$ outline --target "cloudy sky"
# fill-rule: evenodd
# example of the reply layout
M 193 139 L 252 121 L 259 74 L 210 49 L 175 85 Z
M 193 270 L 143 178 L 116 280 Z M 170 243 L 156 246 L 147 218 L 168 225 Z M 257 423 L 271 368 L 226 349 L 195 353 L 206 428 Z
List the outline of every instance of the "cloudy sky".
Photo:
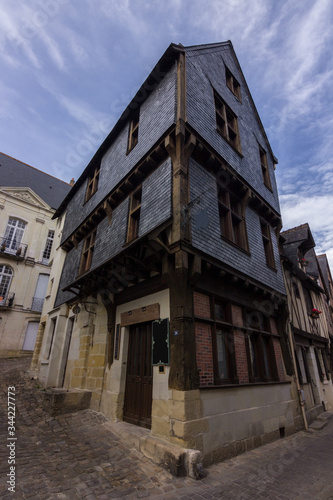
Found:
M 285 230 L 308 221 L 317 244 L 316 253 L 328 253 L 333 270 L 333 101 L 332 92 L 333 70 L 332 58 L 333 50 L 333 0 L 153 0 L 15 0 L 2 0 L 0 6 L 1 77 L 0 82 L 0 151 L 67 181 L 77 178 L 150 71 L 171 42 L 190 45 L 231 40 L 275 154 L 279 161 L 276 171 Z

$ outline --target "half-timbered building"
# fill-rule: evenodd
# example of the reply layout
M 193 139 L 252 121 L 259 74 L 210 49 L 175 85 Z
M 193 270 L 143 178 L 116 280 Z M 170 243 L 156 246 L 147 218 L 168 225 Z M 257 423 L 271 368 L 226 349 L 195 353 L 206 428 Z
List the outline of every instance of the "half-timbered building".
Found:
M 332 332 L 332 320 L 330 302 L 330 288 L 329 281 L 330 273 L 327 259 L 317 258 L 314 250 L 315 244 L 309 225 L 307 223 L 280 233 L 283 240 L 283 263 L 286 289 L 288 298 L 293 347 L 295 351 L 295 361 L 300 390 L 300 401 L 305 407 L 307 423 L 311 423 L 320 412 L 333 409 L 333 392 L 330 363 L 330 336 Z M 321 266 L 326 273 L 327 278 L 325 281 Z
M 206 465 L 295 431 L 299 417 L 297 400 L 291 389 L 292 367 L 286 333 L 286 295 L 277 239 L 282 225 L 274 170 L 277 163 L 231 43 L 225 42 L 189 47 L 171 44 L 127 107 L 58 210 L 55 216 L 65 218 L 59 251 L 66 253 L 54 302 L 49 306 L 43 343 L 39 357 L 39 376 L 45 386 L 91 392 L 91 407 L 102 411 L 108 418 L 148 429 L 151 437 L 185 449 L 199 450 Z

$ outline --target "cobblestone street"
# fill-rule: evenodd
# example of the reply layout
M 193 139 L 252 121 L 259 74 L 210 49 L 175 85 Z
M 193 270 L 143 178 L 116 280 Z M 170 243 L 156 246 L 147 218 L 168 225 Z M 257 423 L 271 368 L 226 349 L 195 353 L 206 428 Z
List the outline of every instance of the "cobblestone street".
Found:
M 1 393 L 1 475 L 0 498 L 62 499 L 108 499 L 118 498 L 131 499 L 144 498 L 194 500 L 219 498 L 243 500 L 250 499 L 284 499 L 288 500 L 333 499 L 333 421 L 329 420 L 327 426 L 320 431 L 310 433 L 302 432 L 257 449 L 207 469 L 205 478 L 199 481 L 183 478 L 176 478 L 128 446 L 103 425 L 107 421 L 101 414 L 88 410 L 78 413 L 52 417 L 42 409 L 43 392 L 37 381 L 28 377 L 30 359 L 0 359 Z M 15 494 L 8 491 L 9 469 L 8 459 L 9 455 L 7 421 L 7 396 L 8 386 L 14 386 L 16 396 L 16 483 Z

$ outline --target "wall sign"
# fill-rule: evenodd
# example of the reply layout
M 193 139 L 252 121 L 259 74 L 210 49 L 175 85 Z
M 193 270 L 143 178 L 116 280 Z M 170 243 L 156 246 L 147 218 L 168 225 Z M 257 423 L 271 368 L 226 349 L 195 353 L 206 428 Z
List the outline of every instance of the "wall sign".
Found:
M 169 365 L 169 319 L 167 318 L 162 320 L 153 321 L 152 326 L 152 365 Z

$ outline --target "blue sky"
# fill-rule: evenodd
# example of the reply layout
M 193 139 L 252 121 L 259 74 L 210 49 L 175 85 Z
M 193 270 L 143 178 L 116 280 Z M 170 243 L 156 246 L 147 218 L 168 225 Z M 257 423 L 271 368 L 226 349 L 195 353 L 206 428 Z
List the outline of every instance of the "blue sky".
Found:
M 333 69 L 332 59 L 333 49 L 333 0 L 171 0 L 29 0 L 2 0 L 0 7 L 1 76 L 0 81 L 0 150 L 5 153 L 64 180 L 77 179 L 136 91 L 171 42 L 190 45 L 231 40 L 233 44 L 273 150 L 279 161 L 276 171 L 285 230 L 308 221 L 317 244 L 316 253 L 327 252 L 333 270 L 333 102 L 332 91 Z

